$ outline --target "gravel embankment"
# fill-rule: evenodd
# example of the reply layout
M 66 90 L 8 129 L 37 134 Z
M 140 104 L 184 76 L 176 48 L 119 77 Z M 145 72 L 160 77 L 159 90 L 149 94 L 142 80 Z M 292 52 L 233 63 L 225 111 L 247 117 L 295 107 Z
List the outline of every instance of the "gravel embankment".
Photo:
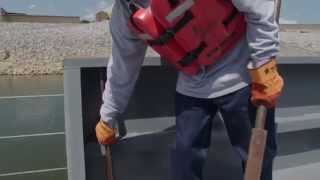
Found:
M 106 21 L 103 23 L 77 24 L 65 24 L 21 23 L 0 23 L 0 74 L 53 74 L 62 73 L 62 62 L 64 58 L 71 57 L 106 57 L 110 52 L 110 40 Z
M 306 55 L 315 56 L 320 56 L 320 26 L 315 27 L 317 28 L 304 28 L 302 27 L 294 29 L 283 29 L 280 33 L 280 37 L 283 47 L 289 48 L 292 49 L 288 52 L 284 52 L 281 54 L 285 55 L 292 56 Z
M 16 75 L 29 74 L 62 74 L 63 65 L 63 59 L 74 57 L 106 57 L 110 54 L 111 44 L 110 35 L 108 31 L 108 26 L 106 22 L 101 23 L 79 24 L 54 24 L 32 23 L 0 23 L 0 74 L 12 74 Z M 281 40 L 281 55 L 286 56 L 320 56 L 320 26 L 315 26 L 311 28 L 306 28 L 302 25 L 295 27 L 283 28 L 280 34 Z

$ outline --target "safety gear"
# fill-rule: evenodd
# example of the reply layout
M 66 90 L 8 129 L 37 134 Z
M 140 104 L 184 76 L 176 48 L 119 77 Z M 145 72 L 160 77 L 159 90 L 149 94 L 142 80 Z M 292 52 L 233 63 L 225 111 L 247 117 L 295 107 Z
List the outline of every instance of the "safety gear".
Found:
M 249 72 L 252 80 L 251 95 L 252 95 L 251 100 L 254 105 L 258 105 L 260 104 L 264 105 L 268 108 L 274 107 L 278 98 L 280 95 L 282 91 L 284 84 L 284 82 L 282 78 L 279 74 L 277 70 L 277 67 L 275 58 L 272 58 L 269 62 L 263 65 L 258 68 L 253 69 L 249 69 Z
M 157 52 L 165 59 L 176 68 L 181 71 L 188 74 L 195 75 L 204 66 L 210 65 L 219 59 L 234 47 L 239 42 L 246 32 L 246 25 L 244 17 L 233 5 L 230 0 L 152 0 L 147 8 L 136 7 L 131 8 L 133 13 L 130 19 L 129 26 L 134 32 Z
M 113 129 L 108 125 L 101 120 L 97 123 L 95 130 L 96 130 L 96 136 L 99 143 L 105 145 L 110 145 L 115 143 L 116 141 L 115 133 L 114 129 Z

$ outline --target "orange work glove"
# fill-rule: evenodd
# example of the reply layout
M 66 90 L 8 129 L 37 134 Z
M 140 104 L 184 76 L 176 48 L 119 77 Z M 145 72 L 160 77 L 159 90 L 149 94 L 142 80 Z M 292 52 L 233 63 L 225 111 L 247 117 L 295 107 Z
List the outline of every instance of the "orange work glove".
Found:
M 114 129 L 113 129 L 106 124 L 108 123 L 104 123 L 101 119 L 97 124 L 95 130 L 96 132 L 96 136 L 99 143 L 105 145 L 110 145 L 115 143 L 116 141 L 115 133 Z
M 277 70 L 277 67 L 275 58 L 273 58 L 267 63 L 258 68 L 253 69 L 249 69 L 249 72 L 252 80 L 251 95 L 251 100 L 254 105 L 261 105 L 259 104 L 266 106 L 267 108 L 271 108 L 275 106 L 276 102 L 282 91 L 284 84 L 284 82 L 282 78 L 279 74 Z

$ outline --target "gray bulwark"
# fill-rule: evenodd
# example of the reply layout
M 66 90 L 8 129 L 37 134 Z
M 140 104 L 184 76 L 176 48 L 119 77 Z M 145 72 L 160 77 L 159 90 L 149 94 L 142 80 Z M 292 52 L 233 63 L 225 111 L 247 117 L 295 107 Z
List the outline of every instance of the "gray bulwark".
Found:
M 174 140 L 174 128 L 173 103 L 176 75 L 175 71 L 166 66 L 161 66 L 160 58 L 156 56 L 148 56 L 143 64 L 143 68 L 134 93 L 129 103 L 128 109 L 122 118 L 127 128 L 127 136 L 113 147 L 115 171 L 115 176 L 120 180 L 129 178 L 142 180 L 147 179 L 159 179 L 168 177 L 169 165 L 169 152 Z M 104 179 L 104 162 L 94 136 L 94 126 L 99 117 L 98 111 L 101 101 L 99 86 L 99 80 L 104 73 L 108 58 L 93 58 L 83 59 L 66 59 L 64 64 L 65 70 L 65 96 L 72 95 L 65 101 L 66 113 L 66 124 L 68 163 L 69 180 Z M 300 145 L 293 143 L 292 138 L 301 133 L 306 135 L 302 138 L 310 138 L 315 134 L 319 134 L 320 120 L 317 115 L 320 111 L 320 97 L 314 92 L 320 92 L 320 86 L 316 83 L 319 76 L 320 57 L 312 56 L 304 56 L 298 57 L 280 56 L 278 61 L 280 71 L 286 82 L 284 93 L 280 100 L 277 112 L 277 120 L 280 133 L 280 155 L 286 155 L 298 152 L 304 152 L 304 148 L 297 149 L 296 146 L 307 147 L 312 150 L 312 147 L 319 147 L 319 143 L 306 144 L 311 141 L 299 141 Z M 206 167 L 205 179 L 219 178 L 238 179 L 231 174 L 239 176 L 239 162 L 234 156 L 227 141 L 225 133 L 218 125 L 213 134 L 215 146 L 210 152 L 207 166 L 211 167 L 221 165 L 221 171 L 213 173 Z M 228 161 L 222 160 L 218 157 L 231 157 Z M 76 144 L 72 138 L 76 138 Z M 81 146 L 85 150 L 80 150 Z
M 104 67 L 106 66 L 108 62 L 108 58 L 104 57 L 92 57 L 88 58 L 68 58 L 64 60 L 64 70 L 68 69 L 89 68 L 100 67 Z M 307 54 L 306 55 L 302 54 L 299 55 L 301 56 L 282 56 L 278 57 L 278 63 L 286 65 L 287 64 L 320 64 L 320 53 L 319 56 L 311 56 Z M 147 56 L 143 64 L 143 66 L 159 66 L 163 64 L 160 59 L 159 56 L 155 55 L 150 55 L 152 56 Z M 153 53 L 148 53 L 151 54 Z
M 319 179 L 320 177 L 319 171 L 320 167 L 320 163 L 312 163 L 314 164 L 309 164 L 301 166 L 285 169 L 277 171 L 274 174 L 275 178 L 273 179 L 278 180 L 302 180 L 300 179 L 307 180 L 312 180 Z

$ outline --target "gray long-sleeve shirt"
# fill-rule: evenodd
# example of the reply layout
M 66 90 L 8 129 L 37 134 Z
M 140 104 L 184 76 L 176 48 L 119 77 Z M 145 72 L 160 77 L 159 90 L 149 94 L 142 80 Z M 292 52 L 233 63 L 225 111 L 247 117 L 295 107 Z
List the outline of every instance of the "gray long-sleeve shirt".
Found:
M 183 73 L 179 73 L 176 90 L 180 93 L 189 96 L 203 98 L 214 98 L 228 94 L 247 86 L 250 82 L 247 67 L 248 63 L 259 66 L 265 63 L 269 58 L 278 54 L 279 49 L 278 30 L 278 26 L 274 18 L 274 0 L 231 0 L 237 9 L 245 14 L 247 25 L 247 35 L 237 44 L 235 48 L 219 60 L 214 64 L 204 69 L 195 76 L 187 75 Z M 110 24 L 110 30 L 113 40 L 111 57 L 107 67 L 107 77 L 106 88 L 103 94 L 103 104 L 100 110 L 101 118 L 105 121 L 112 123 L 115 118 L 125 110 L 133 90 L 141 68 L 146 52 L 147 47 L 144 42 L 131 32 L 127 26 L 128 19 L 130 14 L 127 4 L 125 0 L 116 0 L 113 9 Z M 147 4 L 149 0 L 139 0 L 143 4 Z

